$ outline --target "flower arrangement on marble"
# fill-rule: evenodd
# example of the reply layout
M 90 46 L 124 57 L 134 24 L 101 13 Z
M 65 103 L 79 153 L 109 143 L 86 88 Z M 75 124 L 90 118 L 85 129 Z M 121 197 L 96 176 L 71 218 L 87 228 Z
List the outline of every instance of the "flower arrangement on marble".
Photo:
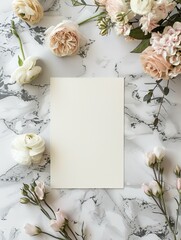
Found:
M 98 13 L 80 23 L 79 26 L 92 20 L 97 21 L 97 25 L 100 30 L 100 34 L 104 36 L 108 34 L 112 28 L 115 30 L 118 35 L 123 35 L 126 39 L 137 40 L 141 40 L 140 44 L 131 53 L 140 53 L 141 63 L 145 72 L 155 79 L 155 88 L 148 91 L 143 100 L 148 103 L 153 102 L 159 103 L 158 111 L 154 115 L 154 120 L 153 124 L 155 128 L 160 121 L 160 114 L 163 107 L 163 103 L 167 101 L 166 96 L 169 92 L 169 82 L 162 84 L 162 80 L 170 80 L 181 74 L 181 0 L 94 0 L 90 1 L 80 0 L 71 0 L 74 6 L 87 7 L 95 7 L 95 12 L 99 11 Z M 155 97 L 153 92 L 159 86 L 163 94 L 162 96 Z
M 59 209 L 56 211 L 53 210 L 53 207 L 50 206 L 47 201 L 47 195 L 49 194 L 46 189 L 45 184 L 42 182 L 35 181 L 29 185 L 28 184 L 24 184 L 22 189 L 21 190 L 22 195 L 23 195 L 20 200 L 20 203 L 25 204 L 31 204 L 35 206 L 39 207 L 40 211 L 49 219 L 49 224 L 52 229 L 55 233 L 55 234 L 50 233 L 44 230 L 39 226 L 30 224 L 31 223 L 27 223 L 24 228 L 26 233 L 31 236 L 36 236 L 41 234 L 50 236 L 50 237 L 61 240 L 85 240 L 86 236 L 84 232 L 84 223 L 83 223 L 81 228 L 80 233 L 78 233 L 71 228 L 71 223 L 63 212 Z
M 161 147 L 155 147 L 152 152 L 148 152 L 145 157 L 147 166 L 152 169 L 153 173 L 153 180 L 148 184 L 150 185 L 144 184 L 143 183 L 142 188 L 146 195 L 153 199 L 153 200 L 158 207 L 160 211 L 159 214 L 162 214 L 165 218 L 165 220 L 169 228 L 174 240 L 181 239 L 179 238 L 178 237 L 178 223 L 180 215 L 181 207 L 181 168 L 178 166 L 175 167 L 174 173 L 176 177 L 176 187 L 178 195 L 179 196 L 174 198 L 176 202 L 177 208 L 175 211 L 176 215 L 175 219 L 171 216 L 169 215 L 168 210 L 165 199 L 166 190 L 164 182 L 164 172 L 163 163 L 165 159 L 166 156 L 165 149 Z
M 11 24 L 11 32 L 18 40 L 20 47 L 22 57 L 21 55 L 21 58 L 18 54 L 18 63 L 19 67 L 12 73 L 11 77 L 12 81 L 14 81 L 22 85 L 30 83 L 30 82 L 38 77 L 42 70 L 42 68 L 41 67 L 36 65 L 38 58 L 31 56 L 26 58 L 25 55 L 23 47 L 22 41 L 16 29 L 14 21 L 12 21 Z

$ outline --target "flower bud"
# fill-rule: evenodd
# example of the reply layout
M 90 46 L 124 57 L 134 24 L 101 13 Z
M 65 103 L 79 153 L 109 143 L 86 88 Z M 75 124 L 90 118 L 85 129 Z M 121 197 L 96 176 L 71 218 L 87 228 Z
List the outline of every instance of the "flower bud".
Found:
M 181 192 L 181 178 L 177 178 L 176 186 L 178 191 L 179 191 L 180 194 Z
M 152 165 L 154 165 L 156 161 L 156 157 L 154 153 L 153 152 L 149 152 L 145 154 L 146 162 L 147 166 L 152 167 L 154 166 Z
M 149 186 L 143 183 L 142 185 L 142 189 L 146 195 L 151 196 L 151 190 Z
M 159 184 L 157 184 L 159 183 L 153 180 L 154 181 L 150 182 L 149 186 L 151 189 L 152 194 L 157 197 L 159 197 L 161 195 L 162 191 L 162 190 Z
M 180 167 L 177 165 L 176 166 L 174 170 L 175 175 L 178 177 L 180 177 L 181 171 Z
M 29 185 L 27 184 L 23 184 L 24 188 L 22 189 L 26 190 L 29 190 Z
M 156 161 L 159 163 L 162 162 L 165 156 L 165 148 L 163 147 L 156 147 L 153 149 L 153 153 L 154 153 L 156 157 Z
M 26 233 L 31 236 L 35 236 L 40 234 L 42 231 L 39 227 L 29 224 L 26 224 L 24 228 Z
M 26 192 L 23 188 L 21 191 L 21 194 L 24 196 L 28 196 L 27 191 Z
M 31 201 L 27 198 L 21 198 L 20 201 L 21 204 L 26 204 L 30 202 Z

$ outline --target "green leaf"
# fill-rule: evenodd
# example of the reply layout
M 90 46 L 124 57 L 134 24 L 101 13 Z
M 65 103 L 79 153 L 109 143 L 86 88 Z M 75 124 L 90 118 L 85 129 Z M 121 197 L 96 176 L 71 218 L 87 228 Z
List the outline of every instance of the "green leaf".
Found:
M 153 123 L 154 127 L 156 127 L 157 126 L 159 121 L 158 117 L 156 117 Z
M 20 57 L 19 55 L 18 58 L 18 65 L 21 66 L 23 65 L 23 61 Z
M 169 91 L 169 89 L 170 88 L 166 87 L 164 89 L 164 94 L 167 95 L 168 95 Z
M 142 31 L 141 27 L 137 27 L 137 28 L 132 29 L 130 33 L 130 36 L 135 39 L 141 40 L 146 39 L 150 39 L 151 35 L 150 33 L 145 35 L 146 34 Z
M 132 51 L 130 52 L 133 53 L 140 53 L 144 51 L 149 45 L 150 47 L 150 40 L 148 39 L 144 39 L 146 40 L 142 40 L 140 44 Z
M 153 93 L 154 92 L 150 91 L 144 96 L 143 101 L 149 103 L 150 102 L 153 95 Z

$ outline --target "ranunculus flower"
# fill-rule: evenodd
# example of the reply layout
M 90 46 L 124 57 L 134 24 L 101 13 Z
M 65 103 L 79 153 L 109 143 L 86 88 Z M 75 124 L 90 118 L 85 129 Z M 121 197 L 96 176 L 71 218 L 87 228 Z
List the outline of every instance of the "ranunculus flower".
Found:
M 146 164 L 150 167 L 154 165 L 156 161 L 156 157 L 154 153 L 153 152 L 149 152 L 145 154 L 146 162 Z
M 37 180 L 36 185 L 34 190 L 39 200 L 43 200 L 44 199 L 45 191 L 45 187 L 44 182 L 40 182 L 38 181 Z
M 42 70 L 43 69 L 39 66 L 36 66 L 36 64 L 37 58 L 33 57 L 27 57 L 23 63 L 23 65 L 19 67 L 12 73 L 11 78 L 14 82 L 15 81 L 20 84 L 25 84 L 29 83 L 33 80 L 38 77 L 38 76 Z
M 78 25 L 71 21 L 65 20 L 64 21 L 57 25 L 58 26 L 53 26 L 51 27 L 45 32 L 46 36 L 46 43 L 52 52 L 54 54 L 59 57 L 62 57 L 69 56 L 77 54 L 80 48 L 83 44 L 85 40 L 81 34 L 80 34 Z
M 58 232 L 63 229 L 65 225 L 66 219 L 62 212 L 59 210 L 56 212 L 55 211 L 56 219 L 57 220 L 52 220 L 50 221 L 50 225 L 54 231 Z
M 43 9 L 41 5 L 38 1 L 39 0 L 13 0 L 13 10 L 17 16 L 23 20 L 24 21 L 31 25 L 38 23 L 42 18 L 43 16 Z
M 156 147 L 153 149 L 153 153 L 155 154 L 157 162 L 161 162 L 165 156 L 165 148 L 163 147 Z
M 172 65 L 161 55 L 157 54 L 153 48 L 152 47 L 148 47 L 142 52 L 141 57 L 141 62 L 143 66 L 145 72 L 151 76 L 157 79 L 157 80 L 161 79 L 168 80 L 169 78 L 169 71 L 172 70 Z
M 149 13 L 151 11 L 153 4 L 154 0 L 131 0 L 130 2 L 131 10 L 135 13 L 140 15 L 144 15 Z
M 42 232 L 40 228 L 36 226 L 30 224 L 26 224 L 24 228 L 26 233 L 31 236 L 35 236 L 40 234 Z
M 45 144 L 44 140 L 40 136 L 33 133 L 28 133 L 30 134 L 25 134 L 17 136 L 12 143 L 12 155 L 15 161 L 23 165 L 29 165 L 32 163 L 36 163 L 36 164 L 40 162 L 42 158 L 43 154 L 45 150 Z

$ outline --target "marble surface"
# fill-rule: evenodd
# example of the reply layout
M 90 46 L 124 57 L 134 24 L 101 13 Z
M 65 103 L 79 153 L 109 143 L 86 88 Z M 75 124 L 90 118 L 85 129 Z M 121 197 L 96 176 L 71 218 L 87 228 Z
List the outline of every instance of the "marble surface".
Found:
M 154 130 L 151 124 L 153 120 L 153 114 L 158 107 L 158 103 L 147 104 L 142 102 L 145 91 L 150 87 L 144 83 L 154 81 L 143 73 L 139 60 L 139 55 L 129 53 L 136 46 L 136 42 L 128 42 L 112 33 L 106 37 L 101 37 L 94 22 L 81 26 L 80 30 L 87 39 L 87 45 L 83 47 L 78 55 L 73 57 L 60 59 L 52 55 L 44 44 L 44 32 L 46 28 L 59 22 L 64 16 L 78 22 L 91 15 L 93 9 L 72 8 L 70 0 L 56 0 L 53 5 L 51 0 L 45 7 L 45 16 L 38 26 L 30 27 L 15 17 L 11 10 L 11 0 L 7 0 L 0 5 L 0 139 L 0 154 L 1 158 L 0 177 L 0 240 L 51 239 L 43 236 L 31 238 L 24 233 L 23 227 L 27 222 L 44 227 L 49 224 L 36 207 L 21 205 L 19 201 L 22 183 L 29 183 L 36 179 L 44 181 L 48 184 L 50 178 L 49 169 L 50 165 L 49 148 L 49 124 L 50 120 L 49 95 L 49 84 L 50 76 L 77 77 L 125 77 L 125 188 L 121 190 L 92 189 L 80 190 L 51 190 L 51 196 L 49 200 L 55 209 L 61 208 L 72 221 L 73 228 L 79 228 L 79 223 L 85 221 L 87 240 L 128 240 L 147 239 L 154 240 L 159 239 L 172 240 L 162 215 L 154 213 L 158 210 L 154 203 L 140 189 L 141 183 L 151 181 L 151 171 L 145 166 L 143 154 L 151 149 L 156 145 L 166 146 L 170 159 L 167 164 L 169 170 L 180 161 L 181 127 L 181 99 L 180 95 L 181 87 L 181 81 L 171 81 L 171 93 L 169 97 L 170 105 L 166 104 L 166 112 L 163 112 L 162 121 L 158 128 Z M 27 133 L 34 132 L 44 137 L 46 141 L 46 154 L 41 164 L 37 166 L 23 167 L 13 161 L 10 150 L 10 144 L 17 134 Z M 39 78 L 30 84 L 22 87 L 11 81 L 10 74 L 17 66 L 17 57 L 19 50 L 17 42 L 10 32 L 10 24 L 13 18 L 23 41 L 26 54 L 40 57 L 39 65 L 43 66 L 43 73 Z M 174 180 L 168 170 L 166 185 L 168 189 L 167 203 L 169 204 L 171 214 L 175 214 L 173 199 L 175 194 L 173 190 Z

